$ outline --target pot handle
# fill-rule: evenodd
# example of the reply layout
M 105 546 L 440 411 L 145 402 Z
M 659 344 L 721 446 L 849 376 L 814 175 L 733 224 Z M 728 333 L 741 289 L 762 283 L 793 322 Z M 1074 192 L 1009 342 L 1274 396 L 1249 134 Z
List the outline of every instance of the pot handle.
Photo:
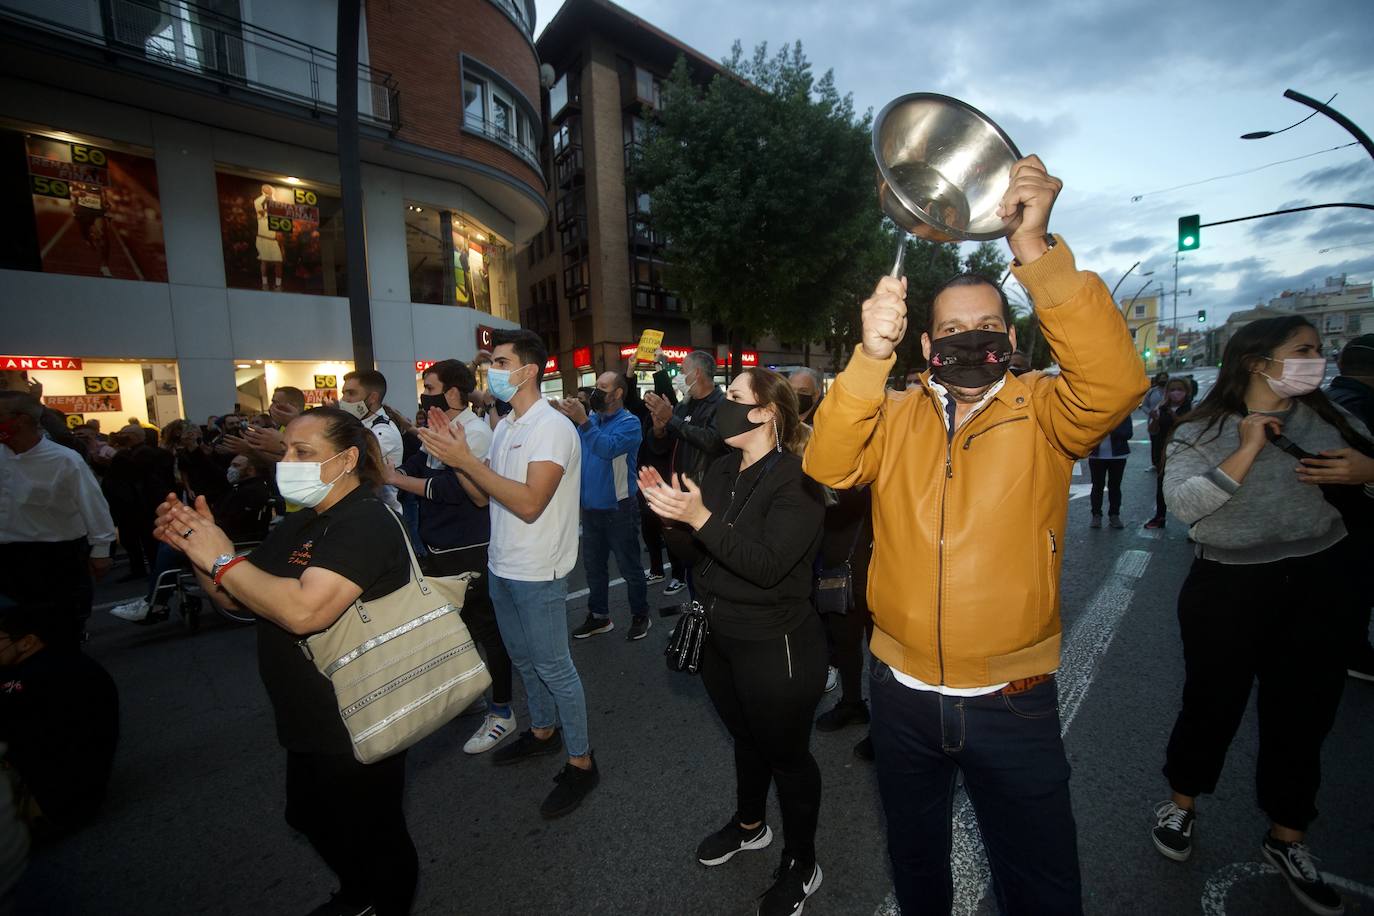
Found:
M 898 249 L 892 269 L 889 274 L 890 277 L 900 279 L 903 274 L 904 263 L 907 247 L 907 243 L 910 237 L 910 233 L 903 230 L 900 234 Z

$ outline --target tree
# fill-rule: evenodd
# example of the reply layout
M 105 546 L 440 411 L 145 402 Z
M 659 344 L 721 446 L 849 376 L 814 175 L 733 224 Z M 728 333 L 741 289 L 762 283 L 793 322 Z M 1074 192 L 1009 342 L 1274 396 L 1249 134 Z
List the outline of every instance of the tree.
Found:
M 661 105 L 631 176 L 638 190 L 649 194 L 656 224 L 666 235 L 667 281 L 688 303 L 691 318 L 728 329 L 735 367 L 744 342 L 770 333 L 792 344 L 833 338 L 842 310 L 854 307 L 857 288 L 873 285 L 871 255 L 882 227 L 875 196 L 869 115 L 856 118 L 850 96 L 840 96 L 829 72 L 816 81 L 799 42 L 770 57 L 764 44 L 746 59 L 737 41 L 721 73 L 703 89 L 692 82 L 685 60 L 680 57 L 661 93 Z

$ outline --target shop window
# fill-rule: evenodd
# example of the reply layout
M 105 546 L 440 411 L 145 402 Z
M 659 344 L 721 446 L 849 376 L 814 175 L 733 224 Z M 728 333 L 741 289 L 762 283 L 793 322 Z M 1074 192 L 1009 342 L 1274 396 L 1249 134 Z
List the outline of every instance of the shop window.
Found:
M 265 178 L 258 174 L 218 171 L 216 177 L 227 286 L 236 288 L 341 296 L 346 294 L 346 263 L 341 200 L 329 189 L 292 178 Z
M 406 243 L 412 302 L 466 306 L 490 314 L 505 316 L 508 312 L 505 290 L 510 280 L 509 247 L 461 212 L 409 201 L 406 206 Z
M 37 134 L 0 132 L 0 166 L 7 174 L 0 197 L 11 215 L 0 232 L 0 267 L 54 273 L 166 282 L 167 270 L 156 165 L 148 152 L 95 139 L 56 139 Z

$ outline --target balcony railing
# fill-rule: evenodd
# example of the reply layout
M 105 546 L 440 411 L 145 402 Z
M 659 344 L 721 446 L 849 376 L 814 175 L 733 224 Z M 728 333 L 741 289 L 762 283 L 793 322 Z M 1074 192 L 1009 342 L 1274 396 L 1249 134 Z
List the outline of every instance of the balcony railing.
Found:
M 503 146 L 520 157 L 542 174 L 542 168 L 537 151 L 525 140 L 517 136 L 515 131 L 508 122 L 500 122 L 469 113 L 464 118 L 464 130 L 478 134 Z
M 556 181 L 560 188 L 568 188 L 579 182 L 584 176 L 584 165 L 582 148 L 579 144 L 565 148 L 555 162 Z
M 183 0 L 104 0 L 105 16 L 101 13 L 102 0 L 87 0 L 45 5 L 42 14 L 31 12 L 35 4 L 0 0 L 0 17 L 108 49 L 119 54 L 288 101 L 301 103 L 314 110 L 336 111 L 337 61 L 336 54 Z M 395 131 L 399 126 L 399 94 L 391 74 L 359 64 L 358 117 Z

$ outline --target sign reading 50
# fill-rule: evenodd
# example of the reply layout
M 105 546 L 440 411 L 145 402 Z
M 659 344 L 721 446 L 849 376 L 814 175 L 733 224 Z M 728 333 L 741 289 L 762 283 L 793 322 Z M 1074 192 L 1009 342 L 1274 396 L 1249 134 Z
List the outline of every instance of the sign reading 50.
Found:
M 84 377 L 85 390 L 87 394 L 108 394 L 119 393 L 120 389 L 118 377 Z
M 107 166 L 108 160 L 106 153 L 99 148 L 73 143 L 69 147 L 72 163 L 87 164 L 99 167 Z
M 294 230 L 293 220 L 289 217 L 277 215 L 268 215 L 267 220 L 268 231 L 277 232 L 292 233 Z
M 298 205 L 303 205 L 316 206 L 318 203 L 318 195 L 312 190 L 297 187 L 294 191 L 294 202 Z
M 70 188 L 67 182 L 60 179 L 39 175 L 29 174 L 32 194 L 66 200 L 70 198 Z

